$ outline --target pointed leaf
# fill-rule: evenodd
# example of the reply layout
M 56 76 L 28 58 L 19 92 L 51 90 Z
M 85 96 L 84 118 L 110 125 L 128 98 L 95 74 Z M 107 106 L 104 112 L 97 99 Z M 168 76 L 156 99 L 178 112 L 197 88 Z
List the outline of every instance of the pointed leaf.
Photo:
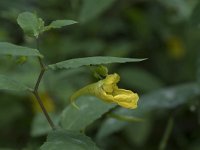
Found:
M 71 130 L 82 130 L 84 129 L 90 124 L 97 119 L 101 117 L 101 116 L 112 108 L 116 106 L 116 105 L 104 102 L 95 97 L 87 97 L 83 96 L 79 98 L 78 99 L 76 103 L 79 106 L 80 110 L 77 109 L 72 105 L 67 106 L 63 112 L 61 118 L 61 124 L 63 128 Z M 84 118 L 83 116 L 84 114 Z
M 40 149 L 43 150 L 78 150 L 99 150 L 89 137 L 86 136 L 77 132 L 68 131 L 63 130 L 59 130 L 57 131 L 53 131 L 49 134 L 46 142 L 42 145 Z
M 51 24 L 47 26 L 46 26 L 44 30 L 46 31 L 51 29 L 52 28 L 59 28 L 70 25 L 77 23 L 76 21 L 70 20 L 56 20 L 52 22 L 51 23 Z
M 9 43 L 5 42 L 0 42 L 0 55 L 9 55 L 24 56 L 36 56 L 43 57 L 39 52 L 38 50 L 30 48 L 19 46 Z
M 0 90 L 4 90 L 19 91 L 25 91 L 29 89 L 29 88 L 22 84 L 21 84 L 18 82 L 12 79 L 11 79 L 4 75 L 0 75 Z
M 49 68 L 54 69 L 68 69 L 80 67 L 82 66 L 93 65 L 107 64 L 112 63 L 118 63 L 135 62 L 139 62 L 145 60 L 145 59 L 128 58 L 113 57 L 101 56 L 97 56 L 95 57 L 90 57 L 80 58 L 72 59 L 56 63 L 56 64 L 49 65 Z

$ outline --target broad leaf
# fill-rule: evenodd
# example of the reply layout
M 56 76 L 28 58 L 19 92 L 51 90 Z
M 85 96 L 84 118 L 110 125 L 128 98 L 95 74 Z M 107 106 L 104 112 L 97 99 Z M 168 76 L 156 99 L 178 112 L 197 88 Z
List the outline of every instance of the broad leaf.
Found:
M 138 108 L 132 111 L 131 111 L 127 109 L 119 108 L 114 112 L 121 115 L 130 115 L 143 117 L 142 116 L 149 111 L 157 109 L 163 110 L 164 109 L 169 109 L 177 107 L 185 103 L 192 98 L 196 96 L 200 95 L 200 90 L 196 83 L 188 83 L 188 84 L 176 86 L 171 88 L 168 88 L 146 94 L 140 98 L 138 106 Z M 127 122 L 123 122 L 115 119 L 109 118 L 102 124 L 97 136 L 99 140 L 100 139 L 101 139 L 117 131 L 118 131 L 124 127 L 129 123 Z M 107 129 L 111 126 L 113 127 L 109 129 L 109 130 Z
M 46 142 L 41 146 L 41 150 L 76 150 L 99 150 L 89 137 L 86 136 L 77 132 L 68 131 L 63 130 L 59 130 L 57 131 L 53 131 L 49 134 Z
M 72 105 L 67 106 L 65 110 L 63 112 L 61 118 L 61 124 L 63 128 L 71 130 L 82 130 L 84 129 L 90 124 L 94 121 L 99 118 L 105 113 L 115 106 L 114 104 L 104 102 L 95 97 L 81 96 L 83 97 L 78 98 L 76 103 L 80 108 L 80 110 L 77 109 Z
M 43 33 L 44 25 L 44 21 L 40 18 L 38 18 L 35 14 L 28 12 L 24 12 L 20 14 L 19 15 L 17 19 L 17 21 L 20 26 L 27 35 L 33 36 L 37 38 L 42 31 Z
M 37 49 L 35 49 L 19 46 L 9 43 L 5 42 L 0 42 L 0 55 L 9 55 L 24 56 L 36 56 L 43 57 L 39 52 Z
M 0 75 L 0 90 L 4 90 L 19 91 L 25 91 L 29 89 L 29 88 L 24 85 L 19 83 L 19 82 L 16 81 L 11 79 L 4 75 Z
M 77 23 L 76 21 L 70 20 L 58 20 L 51 22 L 51 24 L 47 26 L 46 25 L 44 30 L 46 31 L 51 29 L 52 28 L 59 28 L 70 25 Z
M 89 21 L 94 18 L 97 17 L 107 9 L 116 1 L 114 0 L 83 0 L 83 6 L 82 6 L 79 19 L 81 20 L 79 21 L 84 23 L 88 21 Z
M 147 110 L 158 109 L 162 109 L 167 108 L 165 109 L 174 108 L 185 103 L 193 97 L 200 95 L 200 90 L 197 85 L 198 84 L 192 83 L 189 83 L 185 84 L 169 88 L 158 90 L 160 91 L 156 91 L 149 94 L 147 94 L 141 97 L 140 104 L 139 104 L 141 108 L 139 109 Z
M 128 58 L 113 57 L 101 56 L 97 56 L 95 57 L 90 57 L 80 58 L 72 59 L 56 63 L 56 64 L 49 65 L 49 68 L 54 69 L 66 69 L 77 68 L 83 66 L 94 65 L 105 64 L 114 63 L 118 63 L 135 62 L 139 62 L 145 60 L 145 59 Z

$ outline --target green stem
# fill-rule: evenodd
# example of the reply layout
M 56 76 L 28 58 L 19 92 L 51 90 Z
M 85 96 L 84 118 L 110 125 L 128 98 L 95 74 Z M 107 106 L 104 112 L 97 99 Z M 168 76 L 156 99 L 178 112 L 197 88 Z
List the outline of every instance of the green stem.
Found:
M 56 128 L 46 109 L 38 93 L 38 89 L 43 76 L 46 70 L 46 68 L 41 58 L 39 56 L 38 59 L 40 64 L 41 70 L 35 85 L 33 93 L 39 104 L 48 122 L 53 130 Z M 38 38 L 36 39 L 37 43 L 37 48 L 39 51 L 39 42 Z
M 165 131 L 160 143 L 159 148 L 159 150 L 165 150 L 165 149 L 167 145 L 167 143 L 168 141 L 173 128 L 174 121 L 173 118 L 169 118 Z

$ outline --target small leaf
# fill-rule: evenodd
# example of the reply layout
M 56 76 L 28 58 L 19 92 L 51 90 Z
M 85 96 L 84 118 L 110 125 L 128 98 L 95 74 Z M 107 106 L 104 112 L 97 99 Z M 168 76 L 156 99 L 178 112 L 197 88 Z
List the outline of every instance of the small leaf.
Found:
M 48 135 L 47 140 L 41 147 L 40 149 L 43 150 L 78 150 L 99 150 L 93 141 L 88 137 L 83 134 L 76 132 L 69 131 L 65 130 L 59 130 L 57 131 L 53 131 Z
M 35 49 L 19 46 L 9 43 L 5 42 L 0 42 L 0 55 L 8 55 L 23 56 L 38 56 L 42 58 L 43 57 L 39 52 L 37 49 Z
M 84 23 L 91 20 L 92 19 L 99 16 L 100 15 L 107 9 L 116 1 L 114 0 L 99 0 L 101 1 L 97 0 L 83 0 L 83 4 L 80 14 L 80 21 Z
M 46 31 L 51 29 L 52 28 L 59 28 L 70 25 L 77 23 L 76 21 L 70 20 L 58 20 L 51 22 L 51 24 L 47 26 L 46 26 L 44 30 Z
M 19 91 L 24 91 L 29 90 L 29 88 L 22 84 L 21 84 L 18 82 L 12 79 L 11 79 L 4 75 L 0 75 L 0 90 L 4 90 Z
M 35 14 L 28 12 L 24 12 L 20 14 L 19 15 L 17 19 L 17 21 L 20 26 L 27 35 L 36 37 L 37 38 L 42 31 L 43 33 L 44 25 L 44 21 L 40 18 L 38 18 Z
M 112 108 L 116 106 L 116 105 L 104 102 L 95 97 L 87 97 L 83 96 L 79 98 L 78 99 L 76 103 L 78 105 L 79 109 L 79 110 L 77 109 L 72 105 L 67 106 L 63 112 L 62 113 L 61 120 L 61 124 L 64 129 L 75 130 L 82 130 L 84 129 L 90 124 L 97 119 L 101 117 L 101 116 Z M 84 118 L 83 116 L 84 114 Z
M 56 64 L 49 65 L 49 68 L 52 69 L 68 69 L 82 67 L 80 66 L 95 65 L 105 64 L 114 63 L 118 63 L 135 62 L 139 62 L 145 60 L 145 59 L 128 58 L 113 57 L 101 56 L 97 56 L 95 57 L 90 57 L 80 58 L 72 59 L 56 63 Z

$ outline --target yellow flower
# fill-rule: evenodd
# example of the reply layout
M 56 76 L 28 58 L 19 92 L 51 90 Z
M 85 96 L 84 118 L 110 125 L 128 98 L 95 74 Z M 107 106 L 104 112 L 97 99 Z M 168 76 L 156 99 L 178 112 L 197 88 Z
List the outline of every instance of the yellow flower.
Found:
M 106 78 L 97 82 L 86 86 L 74 93 L 71 97 L 71 103 L 77 108 L 79 107 L 73 102 L 75 101 L 77 97 L 88 94 L 93 95 L 105 101 L 105 102 L 116 103 L 121 106 L 129 109 L 133 109 L 137 108 L 137 104 L 139 97 L 137 94 L 129 90 L 121 89 L 118 88 L 117 84 L 120 80 L 120 78 L 118 74 L 114 73 L 114 74 L 107 75 Z
M 170 37 L 167 41 L 167 45 L 168 51 L 170 56 L 175 59 L 179 59 L 183 57 L 184 57 L 185 53 L 185 50 L 184 45 L 180 38 L 175 36 Z

